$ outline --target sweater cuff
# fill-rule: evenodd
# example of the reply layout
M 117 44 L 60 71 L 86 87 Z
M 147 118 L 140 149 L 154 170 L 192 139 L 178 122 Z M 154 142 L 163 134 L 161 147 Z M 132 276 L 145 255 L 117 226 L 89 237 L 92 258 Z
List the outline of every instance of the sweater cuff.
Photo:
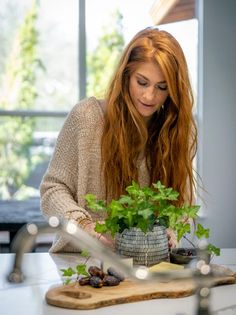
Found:
M 85 214 L 83 210 L 83 212 L 79 210 L 68 210 L 65 215 L 65 218 L 68 220 L 74 220 L 78 224 L 84 229 L 88 224 L 92 223 L 92 219 L 90 215 Z

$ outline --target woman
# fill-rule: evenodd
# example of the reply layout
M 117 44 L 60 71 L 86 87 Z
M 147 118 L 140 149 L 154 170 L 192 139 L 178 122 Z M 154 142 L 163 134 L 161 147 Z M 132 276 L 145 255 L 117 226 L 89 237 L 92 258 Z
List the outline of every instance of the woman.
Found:
M 45 217 L 56 215 L 61 218 L 70 218 L 76 220 L 80 226 L 89 232 L 96 235 L 94 231 L 94 223 L 96 219 L 95 214 L 86 209 L 84 197 L 86 193 L 93 193 L 100 199 L 107 199 L 116 198 L 125 191 L 125 187 L 130 184 L 132 180 L 138 181 L 141 186 L 150 185 L 159 180 L 165 185 L 171 187 L 179 192 L 179 204 L 186 202 L 193 203 L 195 183 L 192 166 L 192 162 L 196 152 L 196 128 L 192 114 L 193 100 L 186 61 L 182 49 L 174 37 L 165 31 L 161 31 L 156 28 L 147 28 L 138 33 L 131 41 L 124 51 L 109 87 L 105 100 L 100 101 L 93 97 L 82 101 L 73 108 L 60 132 L 53 157 L 41 185 L 41 204 Z M 70 247 L 65 239 L 57 238 L 50 251 L 71 251 L 76 249 Z M 99 236 L 102 242 L 110 244 L 109 240 L 104 236 Z

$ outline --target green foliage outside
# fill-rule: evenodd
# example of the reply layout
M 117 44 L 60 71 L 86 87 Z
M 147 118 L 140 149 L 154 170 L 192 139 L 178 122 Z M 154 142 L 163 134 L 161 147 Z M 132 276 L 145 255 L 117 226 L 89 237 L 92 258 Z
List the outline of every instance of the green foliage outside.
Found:
M 35 86 L 37 69 L 42 68 L 42 65 L 38 57 L 37 51 L 38 35 L 36 27 L 38 4 L 36 0 L 33 0 L 31 8 L 28 11 L 22 24 L 17 31 L 11 52 L 6 64 L 6 68 L 1 89 L 0 109 L 11 110 L 15 109 L 22 110 L 26 110 L 33 108 L 37 95 Z M 0 199 L 11 199 L 14 193 L 24 182 L 39 159 L 39 157 L 32 158 L 30 152 L 30 148 L 33 138 L 33 133 L 35 126 L 35 119 L 30 117 L 1 117 L 0 130 Z
M 107 85 L 114 71 L 124 46 L 124 38 L 122 24 L 123 15 L 117 10 L 112 16 L 109 25 L 104 26 L 103 31 L 103 35 L 99 39 L 98 45 L 93 52 L 87 54 L 87 89 L 86 94 L 89 96 L 95 96 L 98 98 L 103 98 L 106 91 Z
M 27 12 L 21 25 L 16 32 L 11 51 L 5 65 L 5 72 L 2 78 L 0 102 L 0 108 L 4 110 L 28 110 L 34 108 L 37 96 L 36 85 L 36 79 L 37 71 L 44 68 L 37 52 L 39 35 L 36 26 L 38 15 L 38 0 L 33 0 L 32 5 Z M 15 192 L 20 188 L 24 187 L 25 182 L 34 168 L 43 159 L 38 155 L 32 155 L 31 149 L 33 141 L 33 136 L 36 125 L 36 120 L 32 117 L 2 116 L 0 119 L 0 199 L 11 199 L 16 197 Z M 98 97 L 102 97 L 104 92 L 124 45 L 122 29 L 122 16 L 117 10 L 112 17 L 109 25 L 104 27 L 104 31 L 95 50 L 87 56 L 88 81 L 87 90 L 87 95 L 94 95 Z M 26 191 L 19 198 L 28 198 Z

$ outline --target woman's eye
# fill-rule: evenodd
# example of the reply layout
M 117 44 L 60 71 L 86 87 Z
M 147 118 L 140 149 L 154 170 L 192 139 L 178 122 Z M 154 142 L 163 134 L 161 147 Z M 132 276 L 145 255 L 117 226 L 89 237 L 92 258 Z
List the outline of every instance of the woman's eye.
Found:
M 145 86 L 147 83 L 145 81 L 137 80 L 137 83 L 142 86 Z
M 162 91 L 166 91 L 167 90 L 167 86 L 163 86 L 157 85 L 157 89 L 158 89 Z

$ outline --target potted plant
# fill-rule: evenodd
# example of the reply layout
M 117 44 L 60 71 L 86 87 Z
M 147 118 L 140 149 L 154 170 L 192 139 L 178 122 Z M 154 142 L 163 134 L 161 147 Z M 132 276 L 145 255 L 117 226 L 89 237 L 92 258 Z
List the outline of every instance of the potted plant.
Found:
M 180 207 L 174 205 L 176 200 L 177 202 L 179 193 L 171 188 L 167 188 L 159 181 L 150 187 L 140 187 L 140 185 L 133 181 L 131 185 L 126 188 L 127 195 L 121 195 L 119 199 L 113 200 L 108 204 L 103 200 L 97 200 L 95 195 L 88 193 L 85 197 L 88 207 L 93 211 L 106 211 L 107 217 L 103 223 L 96 222 L 95 230 L 99 233 L 105 233 L 110 232 L 115 241 L 115 248 L 118 253 L 124 256 L 133 257 L 135 264 L 148 265 L 153 265 L 163 260 L 167 260 L 169 256 L 168 243 L 166 228 L 173 230 L 176 234 L 178 242 L 184 237 L 191 232 L 190 220 L 196 221 L 200 207 L 196 205 L 191 206 L 186 204 Z M 200 223 L 197 223 L 194 233 L 198 239 L 205 238 L 209 238 L 209 229 L 205 229 Z M 209 253 L 219 255 L 220 250 L 213 245 L 209 243 L 208 248 Z

